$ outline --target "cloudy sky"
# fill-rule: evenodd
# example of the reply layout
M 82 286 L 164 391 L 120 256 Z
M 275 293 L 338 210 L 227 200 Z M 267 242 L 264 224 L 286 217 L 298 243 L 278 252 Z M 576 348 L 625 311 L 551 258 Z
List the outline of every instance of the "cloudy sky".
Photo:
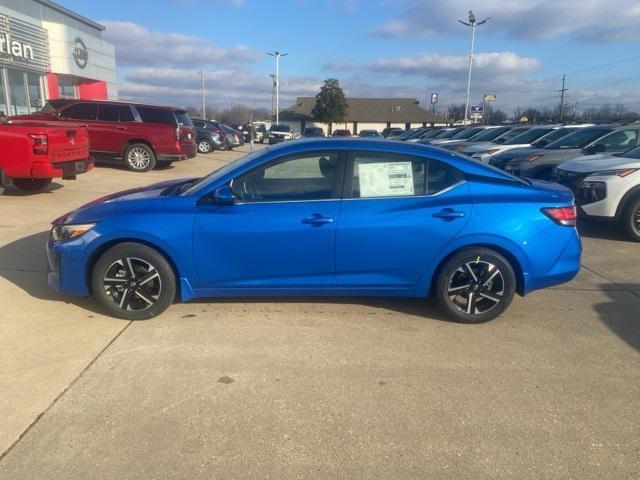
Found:
M 492 17 L 478 29 L 473 75 L 472 104 L 481 99 L 483 93 L 496 93 L 498 106 L 509 112 L 516 107 L 555 105 L 559 100 L 562 73 L 567 75 L 567 100 L 581 108 L 621 102 L 640 111 L 640 0 L 218 0 L 112 0 L 106 1 L 58 0 L 62 4 L 106 26 L 105 38 L 115 44 L 120 77 L 121 98 L 186 105 L 199 103 L 199 69 L 206 70 L 207 104 L 225 107 L 237 103 L 270 108 L 273 61 L 265 52 L 279 50 L 290 54 L 281 61 L 281 106 L 289 106 L 297 96 L 316 94 L 324 77 L 338 77 L 349 96 L 388 97 L 415 97 L 425 103 L 431 92 L 439 92 L 441 105 L 463 102 L 471 31 L 456 20 L 466 18 L 471 7 L 479 20 Z

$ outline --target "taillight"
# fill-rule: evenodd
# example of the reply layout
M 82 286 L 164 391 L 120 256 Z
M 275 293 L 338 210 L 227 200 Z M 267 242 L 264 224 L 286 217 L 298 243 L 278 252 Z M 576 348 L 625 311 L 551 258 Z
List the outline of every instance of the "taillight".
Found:
M 33 153 L 39 155 L 48 154 L 48 134 L 30 134 L 29 136 L 33 141 Z
M 571 206 L 569 207 L 555 207 L 543 208 L 542 211 L 545 215 L 552 219 L 555 222 L 561 225 L 568 226 L 575 226 L 577 219 L 577 212 L 575 206 Z

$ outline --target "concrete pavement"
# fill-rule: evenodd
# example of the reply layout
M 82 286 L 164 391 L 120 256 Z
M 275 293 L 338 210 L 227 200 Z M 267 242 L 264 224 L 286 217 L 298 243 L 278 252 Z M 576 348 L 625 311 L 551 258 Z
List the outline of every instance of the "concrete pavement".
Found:
M 4 214 L 0 233 L 0 290 L 2 297 L 0 407 L 5 414 L 0 421 L 0 479 L 168 478 L 637 478 L 640 473 L 640 272 L 637 268 L 640 247 L 607 230 L 585 227 L 585 267 L 572 283 L 517 299 L 505 315 L 490 323 L 470 326 L 447 322 L 427 303 L 419 301 L 345 299 L 341 300 L 285 299 L 228 300 L 175 305 L 158 319 L 133 323 L 103 317 L 87 302 L 59 298 L 45 286 L 41 251 L 48 220 L 103 193 L 170 177 L 199 175 L 237 155 L 219 152 L 142 176 L 114 169 L 99 169 L 47 195 L 0 198 Z

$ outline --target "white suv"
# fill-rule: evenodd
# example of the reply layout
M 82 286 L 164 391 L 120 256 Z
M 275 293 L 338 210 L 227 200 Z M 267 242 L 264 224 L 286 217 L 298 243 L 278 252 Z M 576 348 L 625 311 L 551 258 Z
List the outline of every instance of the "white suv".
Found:
M 617 156 L 602 154 L 585 157 L 579 157 L 559 165 L 554 172 L 553 180 L 571 188 L 574 193 L 580 214 L 588 218 L 619 221 L 621 225 L 635 241 L 640 241 L 640 145 Z

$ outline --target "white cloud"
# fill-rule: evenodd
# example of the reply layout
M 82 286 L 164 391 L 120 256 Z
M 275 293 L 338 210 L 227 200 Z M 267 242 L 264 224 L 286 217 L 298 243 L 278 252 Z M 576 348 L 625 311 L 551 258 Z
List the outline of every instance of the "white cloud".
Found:
M 200 68 L 204 65 L 229 65 L 256 61 L 261 56 L 243 44 L 229 48 L 222 48 L 202 38 L 176 33 L 164 33 L 153 31 L 133 22 L 108 21 L 101 21 L 106 28 L 104 39 L 114 44 L 116 49 L 116 60 L 119 65 L 146 66 L 167 66 Z
M 457 23 L 457 19 L 466 20 L 469 8 L 473 9 L 479 21 L 487 17 L 492 18 L 483 28 L 489 31 L 504 31 L 513 38 L 519 38 L 541 40 L 564 35 L 583 40 L 610 42 L 617 41 L 640 41 L 640 2 L 636 0 L 454 0 L 412 0 L 403 3 L 404 7 L 399 17 L 384 23 L 373 31 L 381 36 L 398 37 L 426 36 L 441 34 L 456 34 L 467 28 Z

